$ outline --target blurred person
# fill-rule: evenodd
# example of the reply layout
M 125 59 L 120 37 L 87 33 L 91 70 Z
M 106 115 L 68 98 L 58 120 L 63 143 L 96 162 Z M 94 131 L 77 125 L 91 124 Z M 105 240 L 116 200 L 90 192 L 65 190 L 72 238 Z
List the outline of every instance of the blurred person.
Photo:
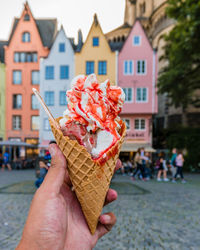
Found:
M 39 162 L 39 166 L 40 170 L 39 169 L 40 173 L 39 171 L 39 178 L 35 181 L 35 185 L 38 189 L 42 183 L 43 182 L 45 177 L 47 173 L 49 168 L 48 161 L 44 160 L 40 160 Z
M 172 150 L 172 156 L 170 162 L 171 163 L 170 166 L 170 170 L 172 174 L 172 177 L 174 177 L 176 172 L 176 164 L 177 150 L 178 149 L 174 148 Z
M 146 178 L 148 181 L 151 177 L 152 178 L 151 164 L 150 153 L 149 152 L 145 152 L 144 158 L 145 160 L 145 166 Z
M 180 175 L 182 182 L 182 183 L 186 183 L 185 179 L 184 181 L 183 171 L 184 159 L 183 155 L 181 151 L 179 151 L 176 158 L 176 164 L 177 170 L 175 175 L 172 181 L 174 184 L 176 181 L 176 179 L 178 175 Z
M 135 177 L 138 173 L 139 172 L 141 173 L 143 181 L 144 179 L 145 181 L 145 176 L 144 169 L 142 164 L 142 160 L 141 151 L 139 147 L 137 151 L 137 152 L 134 158 L 134 162 L 136 166 L 136 168 L 133 174 L 132 179 L 133 180 L 135 180 Z
M 2 172 L 3 171 L 4 171 L 6 167 L 7 167 L 10 172 L 12 169 L 10 163 L 9 159 L 10 161 L 10 157 L 8 149 L 7 148 L 3 156 Z
M 167 182 L 170 180 L 167 178 L 167 169 L 168 171 L 167 167 L 166 162 L 164 155 L 164 152 L 161 152 L 159 156 L 159 160 L 160 164 L 159 165 L 157 177 L 157 181 L 160 181 L 158 182 L 162 181 L 161 176 L 163 173 L 163 180 Z
M 59 249 L 68 249 L 72 250 L 87 249 L 93 249 L 101 237 L 109 232 L 116 222 L 116 216 L 111 212 L 103 214 L 99 217 L 97 229 L 94 235 L 91 235 L 80 205 L 76 196 L 75 192 L 72 191 L 72 185 L 68 175 L 66 159 L 56 144 L 52 144 L 49 148 L 52 159 L 52 164 L 43 183 L 34 195 L 21 239 L 16 249 L 17 250 L 33 249 L 38 250 L 46 249 L 50 250 Z M 117 199 L 117 193 L 114 189 L 109 189 L 105 201 L 105 205 L 106 205 Z M 118 159 L 115 169 L 120 168 L 121 163 Z

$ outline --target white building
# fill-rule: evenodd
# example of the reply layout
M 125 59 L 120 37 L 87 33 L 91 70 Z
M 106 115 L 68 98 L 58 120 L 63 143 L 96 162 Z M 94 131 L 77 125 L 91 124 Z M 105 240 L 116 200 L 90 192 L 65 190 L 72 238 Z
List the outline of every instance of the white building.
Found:
M 56 36 L 47 58 L 42 58 L 40 62 L 40 92 L 50 110 L 55 118 L 62 116 L 63 112 L 67 106 L 66 96 L 66 92 L 70 87 L 70 83 L 74 76 L 75 67 L 74 56 L 74 50 L 70 41 L 66 36 L 64 29 L 61 27 Z M 49 123 L 48 118 L 45 112 L 40 105 L 40 128 L 39 133 L 40 145 L 42 146 L 48 145 L 49 141 L 54 139 Z

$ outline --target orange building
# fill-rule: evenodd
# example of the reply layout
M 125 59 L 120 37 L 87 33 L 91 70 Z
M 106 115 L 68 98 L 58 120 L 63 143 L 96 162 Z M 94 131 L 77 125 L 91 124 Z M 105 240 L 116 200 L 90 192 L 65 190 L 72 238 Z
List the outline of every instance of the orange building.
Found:
M 20 18 L 15 18 L 13 24 L 8 43 L 5 47 L 6 80 L 6 139 L 22 141 L 29 143 L 37 144 L 39 136 L 39 111 L 38 103 L 32 92 L 33 87 L 39 90 L 39 64 L 40 57 L 45 57 L 47 56 L 57 30 L 57 19 L 35 19 L 32 14 L 28 3 L 26 2 Z M 32 153 L 29 150 L 28 153 Z

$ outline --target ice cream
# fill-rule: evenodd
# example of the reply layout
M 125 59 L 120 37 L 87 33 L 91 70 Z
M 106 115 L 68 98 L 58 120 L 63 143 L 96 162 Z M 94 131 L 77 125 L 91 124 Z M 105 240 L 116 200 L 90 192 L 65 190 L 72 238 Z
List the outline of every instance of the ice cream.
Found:
M 64 135 L 68 136 L 72 139 L 77 139 L 80 144 L 86 147 L 88 152 L 92 155 L 93 159 L 97 159 L 105 154 L 120 138 L 119 132 L 122 124 L 122 121 L 118 115 L 120 113 L 125 97 L 123 90 L 117 86 L 111 86 L 108 80 L 100 84 L 97 80 L 95 74 L 92 74 L 87 77 L 83 75 L 80 75 L 74 78 L 71 83 L 71 89 L 66 92 L 68 105 L 63 114 L 63 118 L 59 122 Z

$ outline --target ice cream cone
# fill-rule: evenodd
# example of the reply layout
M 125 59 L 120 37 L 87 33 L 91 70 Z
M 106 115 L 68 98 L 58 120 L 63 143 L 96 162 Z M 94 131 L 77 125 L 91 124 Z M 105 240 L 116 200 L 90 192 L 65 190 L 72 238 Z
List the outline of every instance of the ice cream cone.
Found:
M 75 140 L 71 140 L 68 136 L 63 136 L 62 131 L 55 126 L 55 124 L 50 121 L 51 128 L 54 135 L 56 141 L 59 147 L 67 159 L 69 176 L 70 178 L 77 197 L 80 203 L 85 217 L 90 230 L 92 234 L 94 234 L 98 223 L 98 219 L 101 213 L 104 203 L 107 192 L 109 188 L 110 182 L 114 172 L 115 167 L 119 154 L 126 132 L 126 127 L 124 123 L 123 124 L 121 134 L 121 138 L 118 143 L 111 148 L 107 153 L 109 155 L 110 153 L 111 157 L 103 164 L 100 164 L 92 159 L 90 154 L 88 153 L 86 149 Z M 59 121 L 60 117 L 56 120 Z

